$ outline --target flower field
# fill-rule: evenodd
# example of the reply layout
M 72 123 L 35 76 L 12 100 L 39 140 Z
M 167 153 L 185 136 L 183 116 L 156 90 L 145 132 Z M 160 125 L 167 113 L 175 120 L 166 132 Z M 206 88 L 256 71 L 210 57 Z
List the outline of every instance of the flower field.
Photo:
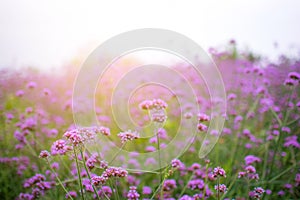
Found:
M 210 54 L 220 71 L 225 85 L 227 108 L 224 112 L 225 124 L 221 134 L 213 148 L 204 158 L 199 158 L 198 152 L 202 144 L 209 143 L 205 138 L 206 134 L 219 135 L 215 131 L 207 132 L 212 116 L 210 112 L 211 102 L 203 80 L 194 75 L 193 71 L 181 64 L 174 64 L 174 68 L 184 73 L 186 78 L 193 87 L 199 104 L 199 112 L 188 102 L 179 103 L 176 97 L 167 90 L 156 86 L 146 86 L 133 95 L 128 109 L 133 121 L 141 126 L 151 122 L 155 125 L 144 132 L 148 137 L 142 137 L 142 130 L 121 129 L 115 121 L 118 117 L 110 113 L 110 94 L 113 89 L 111 80 L 119 77 L 120 71 L 112 68 L 109 78 L 101 81 L 95 95 L 95 111 L 99 124 L 88 127 L 77 126 L 73 119 L 72 104 L 73 83 L 76 79 L 76 71 L 71 68 L 55 74 L 38 72 L 31 69 L 18 70 L 2 69 L 0 75 L 0 199 L 18 199 L 22 200 L 45 199 L 146 199 L 185 200 L 210 199 L 300 199 L 300 145 L 298 136 L 300 135 L 300 60 L 282 56 L 276 64 L 244 52 L 238 52 L 233 48 L 225 51 L 210 50 Z M 182 155 L 177 155 L 175 150 L 169 153 L 169 157 L 162 159 L 162 155 L 151 154 L 142 162 L 138 159 L 139 154 L 157 152 L 167 148 L 177 133 L 183 138 L 174 145 L 179 149 L 184 149 L 184 137 L 189 138 L 190 130 L 177 131 L 181 120 L 194 120 L 195 137 L 189 141 L 189 145 Z M 104 140 L 112 141 L 121 151 L 108 154 L 110 146 L 105 146 Z M 152 171 L 135 170 L 153 164 L 162 167 Z M 174 87 L 180 89 L 182 83 L 174 81 Z M 121 155 L 122 150 L 129 152 L 127 157 Z M 142 75 L 146 80 L 148 74 Z

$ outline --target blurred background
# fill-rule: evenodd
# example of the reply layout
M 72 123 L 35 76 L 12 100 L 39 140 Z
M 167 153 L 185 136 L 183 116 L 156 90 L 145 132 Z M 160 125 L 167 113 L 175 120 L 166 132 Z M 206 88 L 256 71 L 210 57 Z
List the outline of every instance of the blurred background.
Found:
M 0 68 L 9 68 L 32 67 L 47 71 L 51 71 L 64 65 L 75 64 L 80 64 L 90 52 L 104 41 L 117 34 L 137 28 L 160 28 L 169 29 L 181 33 L 194 40 L 207 51 L 210 47 L 223 48 L 225 43 L 232 39 L 236 40 L 238 48 L 256 53 L 271 60 L 277 58 L 281 53 L 291 57 L 299 57 L 300 29 L 299 23 L 300 15 L 300 1 L 294 0 L 259 0 L 243 1 L 239 0 L 185 1 L 170 0 L 158 1 L 154 0 L 148 1 L 135 0 L 125 1 L 81 1 L 67 0 L 63 1 L 17 0 L 8 1 L 0 0 Z

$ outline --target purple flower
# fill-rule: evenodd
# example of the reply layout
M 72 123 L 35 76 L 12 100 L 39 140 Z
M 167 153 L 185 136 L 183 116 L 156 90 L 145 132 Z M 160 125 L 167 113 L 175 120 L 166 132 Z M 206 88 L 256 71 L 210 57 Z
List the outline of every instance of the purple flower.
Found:
M 174 168 L 178 168 L 184 165 L 183 164 L 179 159 L 173 159 L 171 162 L 171 166 Z
M 102 187 L 98 192 L 99 196 L 103 198 L 104 198 L 106 194 L 107 197 L 111 197 L 113 193 L 112 189 L 108 186 L 102 186 Z M 96 199 L 96 195 L 94 195 L 95 200 Z
M 74 191 L 69 191 L 67 195 L 66 193 L 66 197 L 67 199 L 71 197 L 74 198 L 78 197 L 77 196 L 77 193 Z
M 192 200 L 195 199 L 187 195 L 182 196 L 179 200 Z
M 167 179 L 164 181 L 163 190 L 166 191 L 170 191 L 176 188 L 177 188 L 176 181 L 173 179 Z
M 216 190 L 222 193 L 226 193 L 227 192 L 227 188 L 226 185 L 222 184 L 218 184 L 220 185 L 216 185 L 214 186 L 215 190 Z
M 27 88 L 30 89 L 36 88 L 37 85 L 36 82 L 31 81 L 31 83 L 30 81 L 27 85 Z
M 100 161 L 97 160 L 97 157 L 94 155 L 91 156 L 91 157 L 86 160 L 86 165 L 90 170 L 94 168 L 96 163 Z
M 246 165 L 245 169 L 247 173 L 255 173 L 256 171 L 255 167 L 254 167 L 251 165 L 247 166 Z
M 300 184 L 300 174 L 298 174 L 300 173 L 296 174 L 295 178 L 296 186 L 299 186 Z
M 214 177 L 220 176 L 225 177 L 226 177 L 226 173 L 224 169 L 220 167 L 216 167 L 215 169 L 214 167 L 213 173 Z
M 110 129 L 106 127 L 102 126 L 98 129 L 97 129 L 100 133 L 106 136 L 109 136 L 110 134 Z
M 280 196 L 284 196 L 285 194 L 286 193 L 282 190 L 281 190 L 277 193 L 279 197 Z
M 193 190 L 197 189 L 201 190 L 204 189 L 204 181 L 200 179 L 194 179 L 196 180 L 192 180 L 188 182 L 188 187 Z
M 203 113 L 199 113 L 197 116 L 199 122 L 205 122 L 210 120 L 210 117 L 207 115 Z
M 246 176 L 246 172 L 239 172 L 238 174 L 238 178 L 241 178 Z
M 130 200 L 138 200 L 140 196 L 136 189 L 138 188 L 134 186 L 130 186 L 129 188 L 130 188 L 129 192 L 127 194 L 127 199 Z
M 297 140 L 298 136 L 294 135 L 292 136 L 290 136 L 285 138 L 285 142 L 283 146 L 286 147 L 294 147 L 300 149 L 300 145 Z
M 39 155 L 40 158 L 46 158 L 50 157 L 50 153 L 48 151 L 44 150 L 42 150 Z
M 200 122 L 197 126 L 198 130 L 202 132 L 208 131 L 207 130 L 207 126 L 201 123 Z
M 131 141 L 135 139 L 138 139 L 139 137 L 138 133 L 135 131 L 127 130 L 129 131 L 121 132 L 119 133 L 118 136 L 121 140 L 122 143 L 126 143 L 127 141 Z
M 261 162 L 261 159 L 260 158 L 253 155 L 249 155 L 244 158 L 246 166 L 247 165 L 252 165 L 253 163 L 257 163 Z
M 54 155 L 61 154 L 59 155 L 64 155 L 67 151 L 71 150 L 70 147 L 71 146 L 68 146 L 66 141 L 61 139 L 60 139 L 56 141 L 52 144 L 51 149 L 51 154 Z
M 300 80 L 300 74 L 296 72 L 291 72 L 288 74 L 288 78 L 296 80 Z
M 15 95 L 18 97 L 20 97 L 24 96 L 25 92 L 22 90 L 18 90 Z
M 148 186 L 144 186 L 143 189 L 143 190 L 142 194 L 147 195 L 151 194 L 152 193 L 152 189 Z
M 104 176 L 100 175 L 102 176 L 94 176 L 90 179 L 92 179 L 92 184 L 95 186 L 101 185 L 105 184 L 108 179 L 109 178 Z

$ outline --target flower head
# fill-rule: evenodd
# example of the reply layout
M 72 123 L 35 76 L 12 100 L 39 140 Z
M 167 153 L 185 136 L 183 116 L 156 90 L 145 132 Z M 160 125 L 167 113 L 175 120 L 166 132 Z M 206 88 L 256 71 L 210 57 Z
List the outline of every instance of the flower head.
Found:
M 44 150 L 42 150 L 39 155 L 40 158 L 46 158 L 50 157 L 50 153 L 48 151 Z
M 138 139 L 139 137 L 138 133 L 135 131 L 127 130 L 129 131 L 121 132 L 119 133 L 118 136 L 121 140 L 122 143 L 126 143 L 127 141 L 131 141 L 135 139 Z
M 127 199 L 130 200 L 138 200 L 140 196 L 138 192 L 137 191 L 137 187 L 135 186 L 131 186 L 128 188 L 130 188 L 129 192 L 127 194 Z
M 216 190 L 222 193 L 226 193 L 227 192 L 227 188 L 226 185 L 222 184 L 218 184 L 220 185 L 215 185 L 214 189 L 215 187 L 215 191 Z
M 213 173 L 214 177 L 220 176 L 225 177 L 226 177 L 226 173 L 224 169 L 220 167 L 216 167 L 215 169 L 214 167 Z

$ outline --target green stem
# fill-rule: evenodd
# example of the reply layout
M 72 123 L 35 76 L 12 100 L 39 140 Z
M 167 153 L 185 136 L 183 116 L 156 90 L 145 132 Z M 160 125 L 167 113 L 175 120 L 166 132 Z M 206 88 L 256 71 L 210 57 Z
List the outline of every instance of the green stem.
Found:
M 249 200 L 249 196 L 250 186 L 249 179 L 247 177 L 247 190 L 246 194 L 247 196 L 247 200 Z
M 60 180 L 58 176 L 51 166 L 51 165 L 48 159 L 46 159 L 47 163 L 48 164 L 50 169 L 55 176 L 57 180 L 59 183 L 59 184 L 67 194 L 70 198 L 72 200 L 74 199 L 72 197 L 64 186 L 61 180 Z
M 284 123 L 285 124 L 288 119 L 290 113 L 289 106 L 289 102 L 291 101 L 293 93 L 294 93 L 295 87 L 294 85 L 291 91 L 288 99 L 286 103 L 287 103 L 286 106 L 287 107 L 285 111 L 284 118 L 283 124 Z
M 281 173 L 275 176 L 275 177 L 268 181 L 270 183 L 274 181 L 280 177 L 281 176 L 288 172 L 293 168 L 297 166 L 295 165 L 292 166 L 285 170 Z
M 227 192 L 228 190 L 229 192 L 235 183 L 238 176 L 238 172 L 237 175 L 236 173 L 232 181 L 231 182 L 231 183 L 227 189 Z M 225 192 L 221 197 L 222 200 L 226 194 Z
M 187 187 L 189 182 L 191 181 L 194 176 L 193 171 L 192 173 L 184 187 L 181 192 L 179 196 L 180 197 L 183 195 Z
M 206 187 L 208 176 L 208 163 L 206 163 L 205 179 L 204 182 L 203 196 L 203 200 L 205 199 L 206 191 Z
M 217 182 L 217 189 L 218 187 L 217 194 L 217 199 L 220 200 L 220 190 L 219 192 L 220 184 L 220 179 L 218 175 Z
M 80 151 L 83 163 L 84 166 L 89 179 L 95 194 L 96 194 L 98 200 L 100 200 L 99 194 L 98 193 L 95 187 L 92 183 L 92 180 L 88 169 L 86 165 L 84 155 L 82 150 L 80 148 Z
M 280 126 L 282 126 L 282 122 L 277 114 L 273 109 L 271 106 L 270 110 L 271 112 L 274 116 L 278 122 Z
M 113 157 L 109 163 L 108 165 L 111 165 L 114 160 L 115 160 L 118 155 L 122 150 L 126 144 L 127 143 L 123 143 L 121 147 L 120 147 L 118 151 Z
M 163 178 L 162 173 L 161 162 L 160 147 L 160 141 L 158 133 L 158 129 L 156 129 L 157 131 L 156 130 L 157 145 L 158 153 L 159 167 L 160 183 L 163 184 Z M 160 195 L 162 199 L 164 199 L 163 196 L 163 190 L 161 187 Z
M 162 186 L 163 188 L 163 184 L 166 178 L 166 175 L 163 180 L 159 185 L 156 190 L 153 194 L 151 198 L 150 199 L 150 200 L 154 200 L 153 199 L 158 192 L 159 192 L 160 188 L 162 188 L 162 190 L 163 190 Z
M 103 190 L 103 188 L 101 184 L 100 188 L 102 192 L 102 193 L 107 200 L 111 200 L 110 199 Z
M 300 119 L 300 118 L 298 118 L 294 120 L 287 123 L 286 125 L 289 126 L 294 123 L 299 121 Z
M 114 199 L 118 200 L 116 199 L 118 199 L 116 189 L 117 191 L 116 187 L 114 193 L 113 191 L 114 196 Z M 112 191 L 114 187 L 113 186 L 112 180 L 110 178 L 109 180 L 109 184 L 112 189 Z
M 267 142 L 266 146 L 265 149 L 266 147 L 264 158 L 263 172 L 262 176 L 262 180 L 265 180 L 267 168 L 268 160 L 269 147 L 269 143 Z
M 115 177 L 114 184 L 116 191 L 117 199 L 119 200 L 119 193 L 117 183 L 117 179 Z
M 75 158 L 77 170 L 79 180 L 79 184 L 81 192 L 81 199 L 84 200 L 85 200 L 85 198 L 83 192 L 83 187 L 81 177 L 79 165 L 78 160 L 77 154 L 75 148 L 73 149 L 74 151 Z
M 30 150 L 33 156 L 37 156 L 38 154 L 36 152 L 31 146 L 28 142 L 29 141 L 25 140 L 26 145 Z

